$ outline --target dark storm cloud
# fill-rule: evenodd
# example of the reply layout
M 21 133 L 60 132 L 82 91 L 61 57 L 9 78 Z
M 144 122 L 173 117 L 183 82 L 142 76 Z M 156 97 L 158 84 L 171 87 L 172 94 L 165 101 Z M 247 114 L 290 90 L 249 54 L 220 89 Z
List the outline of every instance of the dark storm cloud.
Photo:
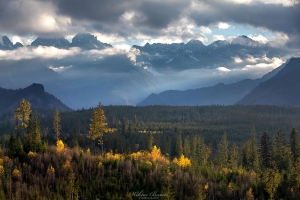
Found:
M 85 21 L 90 21 L 106 23 L 117 23 L 121 15 L 128 10 L 134 6 L 139 3 L 137 1 L 121 0 L 123 1 L 117 0 L 84 0 L 86 1 L 80 0 L 52 0 L 57 8 L 58 13 L 69 16 L 73 19 Z
M 189 6 L 190 2 L 191 1 L 171 1 L 173 2 L 167 1 L 145 1 L 139 6 L 138 10 L 145 18 L 140 21 L 136 24 L 139 25 L 145 25 L 152 28 L 166 28 L 169 24 L 171 22 L 177 19 L 181 16 L 182 11 L 187 7 Z
M 241 24 L 250 25 L 254 27 L 262 27 L 272 31 L 276 31 L 285 33 L 289 36 L 290 40 L 287 44 L 292 47 L 299 46 L 299 42 L 300 28 L 299 24 L 300 14 L 300 2 L 291 6 L 284 6 L 281 4 L 267 4 L 262 1 L 258 1 L 248 4 L 239 4 L 228 1 L 206 0 L 201 1 L 191 0 L 114 0 L 0 0 L 0 33 L 3 34 L 47 36 L 64 35 L 73 35 L 79 32 L 98 32 L 112 34 L 116 34 L 126 39 L 135 38 L 138 32 L 147 36 L 156 37 L 178 34 L 182 34 L 182 38 L 197 36 L 184 30 L 184 24 L 181 20 L 184 18 L 188 21 L 193 21 L 199 26 L 208 26 L 220 22 L 234 22 Z M 179 27 L 179 32 L 173 27 Z
M 199 25 L 208 25 L 215 22 L 224 21 L 231 21 L 242 24 L 246 24 L 251 25 L 255 27 L 263 27 L 273 31 L 278 31 L 288 33 L 288 34 L 299 33 L 300 31 L 299 21 L 300 17 L 300 3 L 292 6 L 284 6 L 280 4 L 267 4 L 262 2 L 258 2 L 251 4 L 240 4 L 228 3 L 221 1 L 209 0 L 206 4 L 210 6 L 211 10 L 197 12 L 195 9 L 191 16 Z
M 77 20 L 82 21 L 92 21 L 96 23 L 102 23 L 114 26 L 115 25 L 120 23 L 120 18 L 124 13 L 129 12 L 134 12 L 137 14 L 133 19 L 133 23 L 138 26 L 147 26 L 153 28 L 163 28 L 167 27 L 169 23 L 176 19 L 180 16 L 181 12 L 185 7 L 189 6 L 190 1 L 181 1 L 177 0 L 173 1 L 168 0 L 166 1 L 153 1 L 145 0 L 147 1 L 133 0 L 108 0 L 97 0 L 99 1 L 89 0 L 85 1 L 79 0 L 52 0 L 57 8 L 59 13 L 63 15 L 67 15 Z
M 268 30 L 282 32 L 288 34 L 290 37 L 299 42 L 300 27 L 299 23 L 300 15 L 300 3 L 295 4 L 292 6 L 284 6 L 281 4 L 267 4 L 263 2 L 258 2 L 250 4 L 241 4 L 227 3 L 223 1 L 209 0 L 211 1 L 206 1 L 205 5 L 208 6 L 208 9 L 193 9 L 189 16 L 199 25 L 203 25 L 207 26 L 216 23 L 220 21 L 229 22 L 235 22 L 241 24 L 250 25 L 254 27 L 260 27 L 268 29 Z

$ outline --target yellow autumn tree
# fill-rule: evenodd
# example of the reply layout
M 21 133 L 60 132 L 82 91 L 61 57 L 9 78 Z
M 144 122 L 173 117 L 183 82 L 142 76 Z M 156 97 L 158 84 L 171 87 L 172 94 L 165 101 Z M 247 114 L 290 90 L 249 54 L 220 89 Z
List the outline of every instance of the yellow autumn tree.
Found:
M 20 128 L 23 129 L 27 128 L 28 125 L 27 124 L 29 120 L 29 117 L 31 112 L 30 103 L 28 102 L 23 98 L 20 103 L 20 107 L 15 110 L 14 115 L 21 123 L 15 127 L 16 129 Z
M 90 120 L 90 128 L 88 134 L 88 138 L 92 139 L 94 142 L 94 156 L 95 154 L 95 145 L 96 139 L 100 138 L 99 141 L 98 141 L 102 148 L 101 153 L 102 155 L 103 153 L 103 143 L 102 136 L 103 138 L 103 133 L 108 131 L 106 119 L 105 115 L 100 103 L 99 103 L 97 107 L 97 108 L 94 109 L 94 112 L 92 117 Z
M 185 168 L 191 166 L 191 161 L 182 154 L 179 160 L 176 158 L 172 161 L 181 167 L 181 168 Z
M 57 153 L 61 153 L 64 149 L 64 144 L 62 140 L 58 140 L 56 144 L 57 145 L 56 149 Z

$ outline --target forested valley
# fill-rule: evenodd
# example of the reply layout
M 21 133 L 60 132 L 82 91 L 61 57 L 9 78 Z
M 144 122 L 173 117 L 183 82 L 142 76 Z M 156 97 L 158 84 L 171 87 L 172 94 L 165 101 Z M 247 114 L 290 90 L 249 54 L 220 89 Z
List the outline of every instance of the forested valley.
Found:
M 300 107 L 260 106 L 244 106 L 240 105 L 228 106 L 213 105 L 209 106 L 148 106 L 144 107 L 122 106 L 99 106 L 95 108 L 64 112 L 56 110 L 31 109 L 28 102 L 22 100 L 18 109 L 13 113 L 2 114 L 0 121 L 0 199 L 192 199 L 300 199 L 300 144 L 298 130 L 300 130 Z

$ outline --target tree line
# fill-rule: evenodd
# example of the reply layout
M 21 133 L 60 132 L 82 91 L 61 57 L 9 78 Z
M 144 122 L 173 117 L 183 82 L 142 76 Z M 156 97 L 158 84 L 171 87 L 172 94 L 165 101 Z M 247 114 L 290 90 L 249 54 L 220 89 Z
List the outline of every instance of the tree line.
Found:
M 204 134 L 196 134 L 200 129 L 193 129 L 196 123 L 205 122 L 202 118 L 192 121 L 177 123 L 169 120 L 168 113 L 177 112 L 178 116 L 184 113 L 172 110 L 166 111 L 162 109 L 167 119 L 154 121 L 141 121 L 140 114 L 134 114 L 130 121 L 123 118 L 119 121 L 115 115 L 108 116 L 103 106 L 99 105 L 94 109 L 62 113 L 57 110 L 51 113 L 51 120 L 35 111 L 33 115 L 29 103 L 22 99 L 19 107 L 15 112 L 16 120 L 14 124 L 18 131 L 9 135 L 0 151 L 0 199 L 36 199 L 138 199 L 139 195 L 148 195 L 155 194 L 160 195 L 159 199 L 300 199 L 300 150 L 299 135 L 296 128 L 292 128 L 288 135 L 280 128 L 275 133 L 270 135 L 267 131 L 257 134 L 254 126 L 243 135 L 244 141 L 233 142 L 231 134 L 223 130 L 219 137 L 212 136 L 214 143 L 207 139 Z M 286 112 L 290 114 L 292 120 L 297 119 L 298 113 L 289 108 L 276 108 L 273 112 L 269 107 L 260 113 L 273 116 L 274 112 L 282 116 Z M 64 129 L 67 125 L 66 121 L 71 124 L 81 112 L 87 119 L 86 121 L 78 120 L 75 124 L 78 132 L 72 135 Z M 40 121 L 47 119 L 48 127 L 53 134 L 43 134 Z M 227 113 L 228 109 L 221 108 L 229 127 L 235 125 L 226 117 L 232 115 Z M 213 119 L 222 125 L 224 118 Z M 155 115 L 160 116 L 159 108 Z M 210 114 L 211 119 L 217 117 Z M 238 119 L 233 116 L 233 121 Z M 63 116 L 74 115 L 65 118 Z

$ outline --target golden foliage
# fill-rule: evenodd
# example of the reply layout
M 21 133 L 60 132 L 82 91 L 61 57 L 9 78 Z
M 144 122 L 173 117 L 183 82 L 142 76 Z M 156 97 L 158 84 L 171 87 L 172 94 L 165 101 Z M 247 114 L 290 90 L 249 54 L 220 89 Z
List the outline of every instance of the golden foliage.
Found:
M 204 187 L 205 190 L 208 190 L 209 186 L 207 182 Z
M 231 172 L 233 171 L 229 168 L 222 168 L 221 170 L 221 174 L 224 174 L 222 173 L 227 174 L 233 173 Z
M 20 171 L 19 170 L 15 168 L 12 172 L 12 177 L 17 179 L 18 178 L 20 177 Z
M 239 168 L 238 170 L 238 174 L 244 176 L 248 175 L 247 174 L 247 173 L 246 169 L 242 168 Z
M 56 149 L 57 153 L 61 153 L 64 149 L 64 144 L 62 140 L 58 140 L 56 144 L 57 145 Z
M 71 166 L 70 161 L 66 160 L 67 161 L 63 164 L 62 168 L 65 169 L 69 169 Z
M 36 152 L 33 152 L 31 151 L 27 154 L 29 158 L 32 158 L 36 156 Z
M 15 111 L 14 116 L 15 117 L 22 122 L 21 123 L 21 124 L 15 127 L 16 129 L 19 128 L 23 128 L 21 129 L 27 128 L 28 125 L 26 123 L 28 122 L 29 118 L 29 116 L 31 112 L 30 106 L 31 106 L 29 102 L 28 102 L 23 98 L 20 103 L 20 107 Z
M 4 161 L 1 157 L 0 160 L 0 165 L 3 165 Z
M 1 177 L 4 173 L 4 169 L 3 165 L 0 165 L 0 175 Z
M 167 164 L 169 164 L 169 160 L 162 155 L 160 149 L 158 148 L 154 145 L 151 152 L 150 157 L 151 160 L 155 162 L 158 162 L 156 161 L 161 162 Z
M 176 158 L 172 161 L 182 168 L 185 168 L 191 166 L 191 162 L 190 159 L 189 159 L 183 156 L 185 155 L 182 154 L 179 160 Z
M 47 170 L 47 173 L 52 174 L 53 174 L 55 173 L 55 169 L 50 165 Z
M 117 153 L 115 154 L 111 153 L 113 152 L 109 152 L 105 154 L 105 158 L 109 160 L 122 160 L 124 158 L 123 155 Z
M 141 158 L 146 158 L 146 153 L 145 152 L 137 151 L 139 152 L 135 152 L 131 154 L 130 155 L 131 158 L 136 161 L 139 160 L 143 159 Z
M 254 199 L 253 189 L 251 187 L 247 190 L 246 195 L 247 199 Z
M 100 103 L 94 110 L 94 112 L 92 118 L 90 119 L 91 123 L 90 124 L 90 128 L 88 134 L 88 138 L 95 140 L 95 139 L 103 136 L 103 133 L 108 131 L 106 119 L 104 111 L 101 107 Z

